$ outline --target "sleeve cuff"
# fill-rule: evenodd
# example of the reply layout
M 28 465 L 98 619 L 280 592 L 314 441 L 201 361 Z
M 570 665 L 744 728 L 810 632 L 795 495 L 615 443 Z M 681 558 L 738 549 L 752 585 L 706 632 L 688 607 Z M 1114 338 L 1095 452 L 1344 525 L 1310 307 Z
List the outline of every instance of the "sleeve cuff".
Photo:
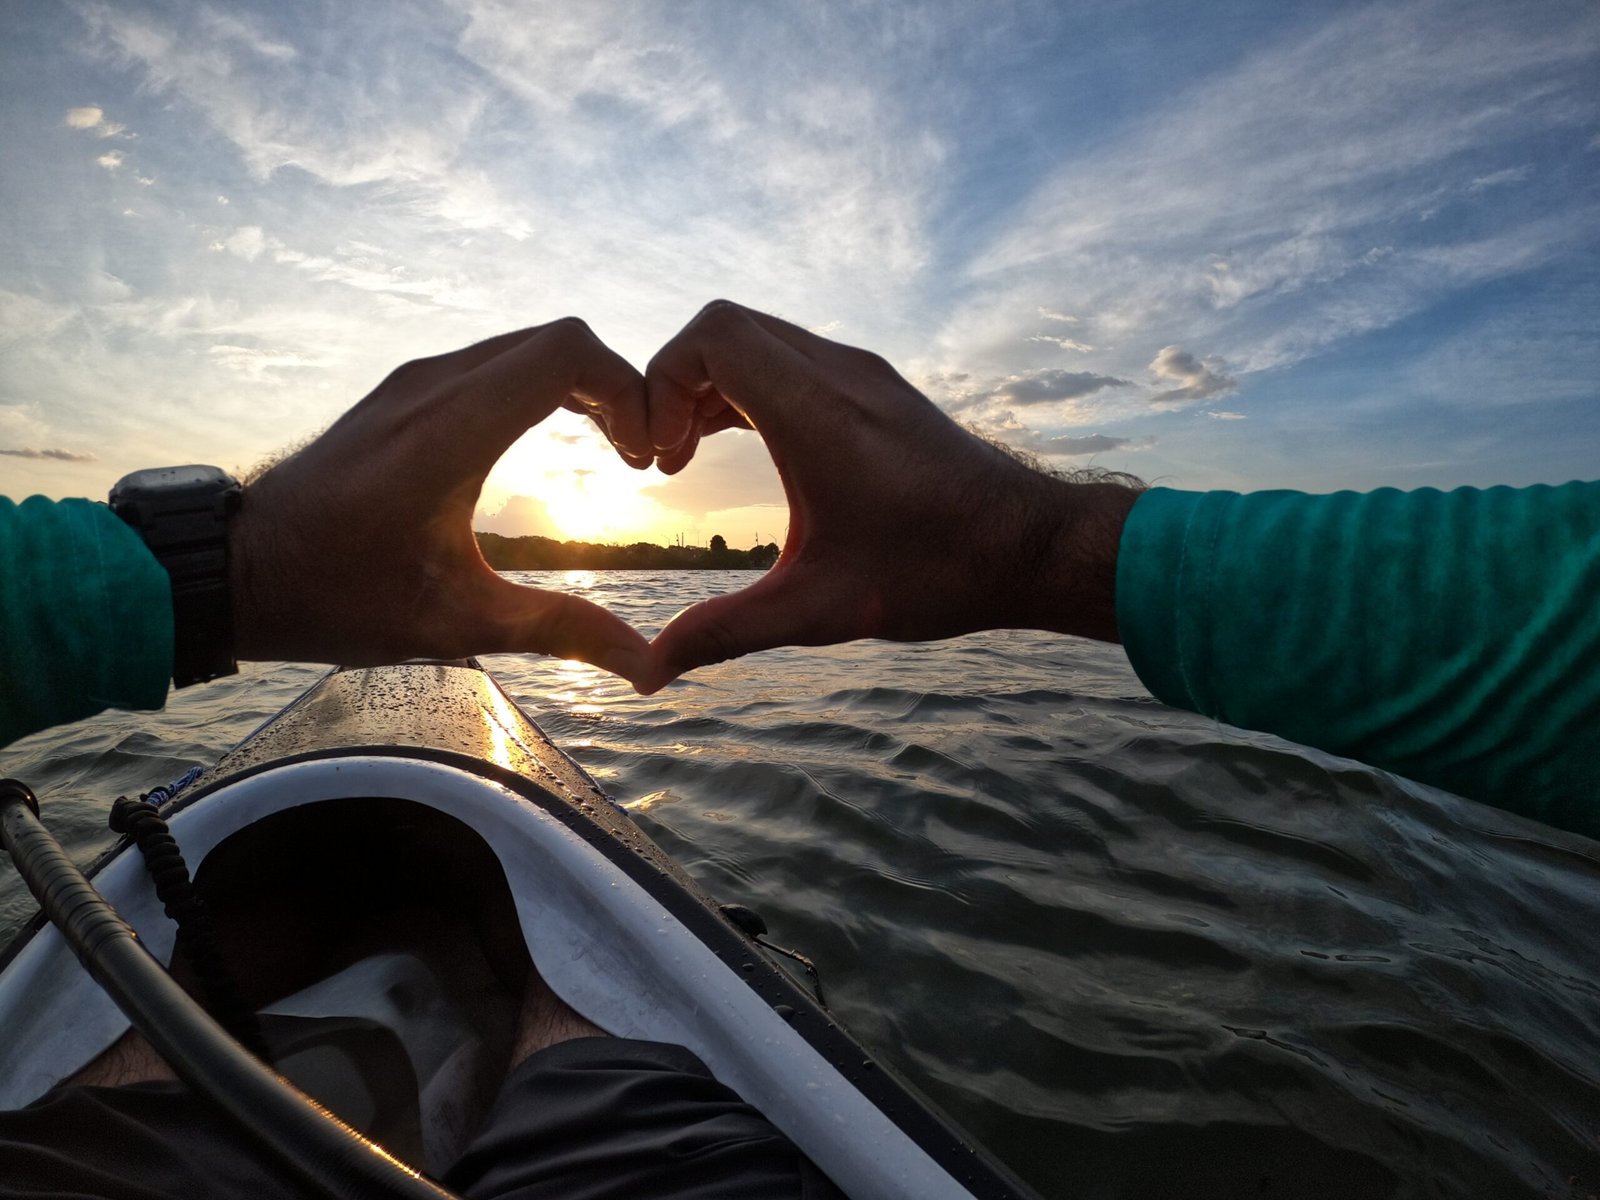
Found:
M 1202 690 L 1205 678 L 1203 641 L 1185 623 L 1185 595 L 1206 590 L 1210 556 L 1188 554 L 1190 545 L 1204 546 L 1207 527 L 1216 524 L 1207 512 L 1206 502 L 1229 493 L 1190 493 L 1156 487 L 1142 494 L 1131 509 L 1120 540 L 1116 584 L 1116 606 L 1119 634 L 1129 659 L 1141 682 L 1157 699 L 1168 705 L 1208 713 Z

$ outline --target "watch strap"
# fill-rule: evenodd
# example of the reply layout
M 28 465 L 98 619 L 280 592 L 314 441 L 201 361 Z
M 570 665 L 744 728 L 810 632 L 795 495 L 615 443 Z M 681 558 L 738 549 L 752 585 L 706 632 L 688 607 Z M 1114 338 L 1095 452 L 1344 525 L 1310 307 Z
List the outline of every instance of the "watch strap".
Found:
M 174 628 L 173 682 L 178 688 L 237 672 L 229 580 L 228 535 L 230 519 L 241 503 L 242 487 L 234 480 L 218 471 L 215 483 L 164 490 L 156 487 L 113 498 L 112 506 L 141 536 L 170 577 Z

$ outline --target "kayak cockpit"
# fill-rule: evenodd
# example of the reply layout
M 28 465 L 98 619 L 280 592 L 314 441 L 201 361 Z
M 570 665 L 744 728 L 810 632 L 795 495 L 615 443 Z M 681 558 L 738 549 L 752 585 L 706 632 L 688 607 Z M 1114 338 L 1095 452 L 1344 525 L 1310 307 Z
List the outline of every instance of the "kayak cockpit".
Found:
M 479 835 L 450 815 L 410 801 L 367 797 L 315 803 L 278 812 L 228 836 L 207 856 L 194 884 L 210 910 L 219 953 L 249 1008 L 260 1012 L 262 1032 L 276 1070 L 355 1127 L 405 1160 L 440 1172 L 459 1155 L 491 1103 L 505 1075 L 532 964 L 518 926 L 514 900 L 499 861 Z M 172 965 L 180 981 L 189 974 L 180 944 Z

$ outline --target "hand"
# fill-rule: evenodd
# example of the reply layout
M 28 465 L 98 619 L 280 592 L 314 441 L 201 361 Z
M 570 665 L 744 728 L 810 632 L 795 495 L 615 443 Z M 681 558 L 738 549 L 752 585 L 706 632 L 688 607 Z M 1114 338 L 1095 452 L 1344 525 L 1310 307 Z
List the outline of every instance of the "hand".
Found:
M 653 358 L 646 371 L 649 431 L 661 470 L 674 474 L 691 460 L 701 438 L 727 428 L 755 428 L 766 442 L 788 497 L 791 524 L 780 560 L 761 580 L 745 590 L 697 604 L 675 617 L 653 642 L 654 668 L 640 690 L 653 691 L 688 669 L 782 644 L 820 645 L 867 637 L 923 641 L 991 628 L 1040 628 L 1116 640 L 1114 588 L 1117 538 L 1135 493 L 1115 485 L 1072 485 L 1042 474 L 961 428 L 875 355 L 828 341 L 770 316 L 722 300 L 708 306 Z
M 230 540 L 237 652 L 240 658 L 374 664 L 414 657 L 453 658 L 488 652 L 536 652 L 584 660 L 634 681 L 647 670 L 648 647 L 641 635 L 608 611 L 577 597 L 517 585 L 496 575 L 479 553 L 470 523 L 483 480 L 510 444 L 560 406 L 591 414 L 629 464 L 643 469 L 654 457 L 645 422 L 643 378 L 577 319 L 567 319 L 403 365 L 317 439 L 249 485 Z

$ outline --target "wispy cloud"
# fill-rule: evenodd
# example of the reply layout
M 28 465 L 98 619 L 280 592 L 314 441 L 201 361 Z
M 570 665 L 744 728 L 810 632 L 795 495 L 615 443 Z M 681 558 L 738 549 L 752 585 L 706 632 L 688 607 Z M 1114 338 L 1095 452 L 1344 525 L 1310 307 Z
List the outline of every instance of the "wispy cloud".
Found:
M 0 345 L 15 342 L 34 344 L 46 342 L 71 322 L 77 313 L 73 306 L 32 295 L 0 289 Z M 6 405 L 0 404 L 0 413 L 7 411 Z
M 643 359 L 705 300 L 724 293 L 812 325 L 820 315 L 866 331 L 909 303 L 931 253 L 927 213 L 937 197 L 947 147 L 914 109 L 876 81 L 883 57 L 843 23 L 801 9 L 760 18 L 761 60 L 730 69 L 727 20 L 712 7 L 672 13 L 644 4 L 581 5 L 450 0 L 451 16 L 424 9 L 399 11 L 385 26 L 378 54 L 363 22 L 339 20 L 318 31 L 315 55 L 297 44 L 297 27 L 259 15 L 231 24 L 195 10 L 186 15 L 90 2 L 81 8 L 94 52 L 141 75 L 143 86 L 189 110 L 233 146 L 263 192 L 282 206 L 294 195 L 293 217 L 270 223 L 259 207 L 209 238 L 253 266 L 290 265 L 320 282 L 375 290 L 376 281 L 323 244 L 341 234 L 325 225 L 293 228 L 313 210 L 354 213 L 403 279 L 387 290 L 424 299 L 479 323 L 611 312 L 627 332 L 620 348 Z M 261 253 L 241 230 L 262 227 L 268 241 Z M 307 182 L 349 193 L 335 202 Z M 809 47 L 800 59 L 783 49 L 792 43 Z
M 1043 334 L 1035 334 L 1029 336 L 1027 340 L 1031 342 L 1050 344 L 1062 349 L 1082 353 L 1088 353 L 1093 351 L 1094 347 L 1074 339 Z
M 1107 374 L 1126 373 L 1175 336 L 1204 341 L 1245 372 L 1292 364 L 1355 334 L 1391 324 L 1475 283 L 1556 258 L 1587 241 L 1599 214 L 1581 189 L 1545 196 L 1537 208 L 1494 199 L 1533 173 L 1523 167 L 1482 169 L 1536 138 L 1583 135 L 1600 115 L 1592 85 L 1593 47 L 1600 36 L 1600 8 L 1560 4 L 1532 25 L 1494 4 L 1412 0 L 1351 9 L 1243 56 L 1182 93 L 1168 95 L 1096 152 L 1071 159 L 1039 183 L 968 266 L 969 286 L 940 338 L 946 362 L 997 366 L 1006 344 L 1032 336 L 1041 311 L 1080 316 L 1072 339 L 1097 347 L 1095 366 Z M 1496 235 L 1519 243 L 1522 261 L 1465 251 L 1484 235 L 1485 223 L 1454 220 L 1440 206 L 1469 190 L 1494 209 Z M 1439 215 L 1425 226 L 1414 220 L 1428 210 Z
M 1116 450 L 1135 451 L 1149 449 L 1155 445 L 1155 438 L 1134 438 L 1099 435 L 1075 436 L 1065 435 L 1045 438 L 1034 444 L 1037 451 L 1048 456 L 1063 456 L 1074 457 L 1098 454 Z
M 470 87 L 452 89 L 429 41 L 413 42 L 397 28 L 384 38 L 385 52 L 375 55 L 360 52 L 358 25 L 334 26 L 325 31 L 352 38 L 352 45 L 323 47 L 344 64 L 340 72 L 329 75 L 319 63 L 303 63 L 292 45 L 271 35 L 251 19 L 201 6 L 172 17 L 99 3 L 81 6 L 92 48 L 115 61 L 138 69 L 151 89 L 180 98 L 237 147 L 253 174 L 262 179 L 284 167 L 296 167 L 342 187 L 388 181 L 439 190 L 483 105 L 481 92 Z
M 290 371 L 302 372 L 319 366 L 317 359 L 300 351 L 283 348 L 219 344 L 208 347 L 207 354 L 215 361 L 251 381 L 261 381 L 276 377 L 280 373 Z
M 1134 437 L 1099 434 L 1051 434 L 1027 425 L 1012 411 L 1003 411 L 971 426 L 981 435 L 1025 451 L 1045 457 L 1084 457 L 1113 452 L 1138 452 L 1151 449 L 1157 444 L 1154 436 Z
M 732 18 L 719 6 L 689 6 L 667 12 L 652 4 L 572 5 L 455 0 L 466 21 L 458 52 L 530 109 L 545 172 L 567 180 L 572 201 L 612 223 L 618 247 L 627 246 L 628 274 L 672 270 L 680 287 L 703 277 L 709 290 L 787 312 L 801 324 L 814 324 L 818 297 L 829 297 L 827 316 L 855 329 L 880 323 L 883 312 L 910 301 L 909 289 L 930 259 L 929 209 L 938 196 L 948 146 L 914 109 L 899 102 L 893 64 L 853 36 L 852 21 L 802 5 Z M 730 71 L 729 37 L 740 43 L 739 69 Z M 808 46 L 803 57 L 778 52 L 788 43 Z
M 211 249 L 217 251 L 226 251 L 252 263 L 266 247 L 266 239 L 261 226 L 244 226 L 236 229 L 227 237 L 211 243 Z
M 38 459 L 53 460 L 72 463 L 87 463 L 99 461 L 97 456 L 91 453 L 80 453 L 57 448 L 42 449 L 24 448 L 0 448 L 0 455 L 25 459 Z
M 1469 194 L 1478 194 L 1491 188 L 1526 182 L 1534 172 L 1531 163 L 1500 170 L 1473 179 L 1466 188 Z

